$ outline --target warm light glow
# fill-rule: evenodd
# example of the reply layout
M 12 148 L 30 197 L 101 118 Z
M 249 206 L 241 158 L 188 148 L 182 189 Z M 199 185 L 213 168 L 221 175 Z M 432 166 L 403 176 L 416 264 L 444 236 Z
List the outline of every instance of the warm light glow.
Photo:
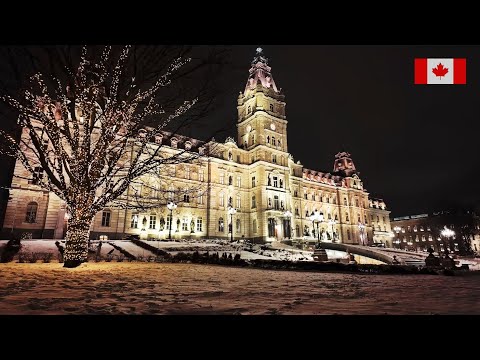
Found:
M 167 208 L 171 211 L 177 208 L 177 204 L 173 202 L 169 202 L 167 205 Z
M 451 237 L 453 237 L 455 234 L 455 232 L 450 229 L 449 229 L 445 226 L 443 230 L 441 231 L 441 235 L 448 238 Z
M 311 221 L 316 223 L 323 222 L 324 218 L 323 213 L 322 213 L 317 210 L 315 210 L 313 214 L 310 217 L 310 219 Z
M 399 233 L 401 230 L 402 229 L 398 226 L 395 226 L 394 229 L 395 232 Z
M 237 210 L 235 208 L 231 207 L 229 207 L 228 210 L 228 214 L 231 215 L 232 215 L 236 214 Z
M 292 217 L 293 214 L 288 210 L 284 212 L 283 215 L 288 218 Z

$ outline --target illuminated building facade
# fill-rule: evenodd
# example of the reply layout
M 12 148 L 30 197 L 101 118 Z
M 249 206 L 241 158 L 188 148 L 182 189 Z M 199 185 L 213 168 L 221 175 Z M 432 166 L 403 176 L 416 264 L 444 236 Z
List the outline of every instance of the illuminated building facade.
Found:
M 98 213 L 91 228 L 91 238 L 118 239 L 131 234 L 138 234 L 141 238 L 168 239 L 171 226 L 172 238 L 230 238 L 230 228 L 235 238 L 254 239 L 255 242 L 284 241 L 314 243 L 318 240 L 367 245 L 373 242 L 391 243 L 389 213 L 384 202 L 370 197 L 348 152 L 340 152 L 335 155 L 332 171 L 318 171 L 304 168 L 288 151 L 287 125 L 285 97 L 274 81 L 268 60 L 258 48 L 257 53 L 252 62 L 246 86 L 237 99 L 238 119 L 236 140 L 230 137 L 223 143 L 213 141 L 206 143 L 180 135 L 167 133 L 152 140 L 166 152 L 173 153 L 183 151 L 198 153 L 200 162 L 167 166 L 159 179 L 145 181 L 155 185 L 142 187 L 134 184 L 127 190 L 126 199 L 135 194 L 156 206 L 144 211 L 111 207 Z M 13 233 L 28 233 L 34 238 L 62 238 L 65 233 L 67 213 L 60 198 L 34 185 L 43 174 L 41 167 L 32 177 L 18 160 L 14 171 L 16 176 L 12 182 L 11 199 L 8 203 L 2 234 L 6 238 Z M 310 219 L 315 210 L 324 216 L 318 227 Z M 178 206 L 171 212 L 166 206 L 172 199 Z M 236 208 L 235 214 L 229 213 L 229 208 Z

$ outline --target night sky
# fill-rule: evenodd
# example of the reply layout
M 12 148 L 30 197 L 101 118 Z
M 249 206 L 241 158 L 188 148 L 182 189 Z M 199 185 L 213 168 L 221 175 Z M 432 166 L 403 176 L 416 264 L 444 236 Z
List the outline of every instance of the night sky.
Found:
M 384 199 L 393 216 L 421 213 L 447 207 L 479 205 L 480 195 L 477 184 L 480 177 L 478 133 L 480 116 L 480 46 L 317 46 L 260 45 L 234 46 L 231 53 L 232 69 L 225 74 L 225 99 L 222 107 L 212 114 L 212 122 L 218 126 L 230 124 L 231 134 L 236 132 L 236 101 L 239 91 L 243 91 L 256 47 L 261 46 L 268 58 L 277 87 L 282 88 L 286 96 L 289 152 L 307 168 L 324 171 L 332 171 L 335 153 L 344 150 L 350 152 L 366 188 L 372 195 Z M 467 85 L 413 85 L 414 61 L 416 57 L 452 58 L 459 57 L 467 59 Z
M 282 88 L 286 96 L 289 152 L 307 168 L 323 171 L 332 171 L 335 153 L 344 150 L 350 152 L 366 188 L 373 196 L 383 198 L 394 216 L 422 213 L 445 207 L 479 205 L 480 193 L 477 188 L 480 172 L 477 156 L 479 152 L 478 134 L 480 115 L 480 46 L 380 46 L 334 45 L 294 46 L 254 44 L 232 46 L 227 65 L 223 72 L 221 84 L 222 95 L 217 98 L 218 107 L 209 117 L 209 129 L 227 129 L 214 138 L 222 142 L 226 136 L 236 136 L 236 103 L 239 92 L 244 90 L 249 68 L 257 47 L 261 46 L 268 58 L 277 87 Z M 467 85 L 413 85 L 413 64 L 416 57 L 452 58 L 457 57 L 467 58 Z M 3 128 L 15 121 L 4 117 L 2 121 Z

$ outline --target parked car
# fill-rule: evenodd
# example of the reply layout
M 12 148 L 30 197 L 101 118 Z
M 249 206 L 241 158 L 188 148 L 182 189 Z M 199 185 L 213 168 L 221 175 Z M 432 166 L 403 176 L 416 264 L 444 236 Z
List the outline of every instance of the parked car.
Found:
M 374 247 L 378 247 L 385 248 L 385 243 L 379 242 L 381 243 L 373 243 L 369 246 Z
M 140 236 L 136 234 L 132 234 L 127 236 L 126 235 L 125 240 L 139 240 L 140 238 Z

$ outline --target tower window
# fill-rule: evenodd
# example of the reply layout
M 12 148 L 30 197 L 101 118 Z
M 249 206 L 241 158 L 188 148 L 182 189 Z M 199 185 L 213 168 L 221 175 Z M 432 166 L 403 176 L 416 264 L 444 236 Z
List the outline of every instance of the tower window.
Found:
M 274 138 L 272 135 L 272 145 L 275 146 L 276 146 L 275 136 Z
M 267 143 L 270 143 L 270 136 L 267 136 Z
M 277 159 L 276 154 L 272 154 L 272 161 L 273 163 L 277 163 Z
M 252 106 L 248 106 L 247 110 L 247 114 L 250 114 L 252 110 L 251 107 Z
M 270 104 L 269 107 L 270 107 L 270 111 L 273 112 L 274 110 L 273 104 Z

